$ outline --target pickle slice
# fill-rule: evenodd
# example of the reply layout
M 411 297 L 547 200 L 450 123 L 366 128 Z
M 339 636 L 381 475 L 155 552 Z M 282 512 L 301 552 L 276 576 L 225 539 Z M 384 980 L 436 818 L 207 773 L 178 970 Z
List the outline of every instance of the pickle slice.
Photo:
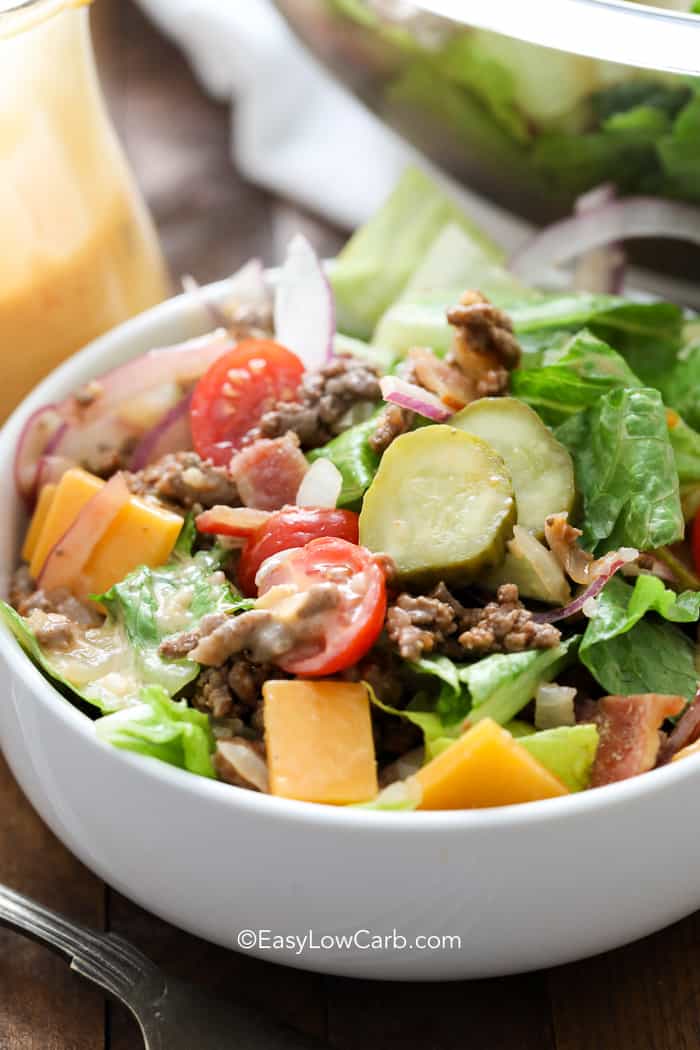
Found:
M 544 522 L 547 515 L 571 511 L 575 496 L 574 468 L 569 452 L 555 437 L 533 409 L 515 398 L 480 398 L 449 419 L 451 425 L 481 438 L 499 453 L 511 474 L 518 511 L 518 523 L 540 539 L 544 534 Z
M 516 511 L 511 480 L 502 458 L 483 440 L 447 425 L 430 425 L 396 438 L 384 454 L 377 473 L 365 496 L 360 519 L 360 542 L 372 551 L 387 553 L 394 560 L 401 582 L 421 586 L 439 582 L 466 583 L 476 578 L 480 572 L 502 561 L 506 541 L 512 534 Z

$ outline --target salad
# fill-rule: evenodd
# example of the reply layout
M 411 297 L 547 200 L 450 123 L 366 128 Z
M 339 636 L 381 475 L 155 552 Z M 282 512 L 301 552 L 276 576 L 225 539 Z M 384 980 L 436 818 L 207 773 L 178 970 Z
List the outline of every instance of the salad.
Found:
M 425 175 L 409 170 L 379 214 L 353 237 L 326 274 L 307 241 L 294 237 L 280 271 L 271 276 L 254 260 L 233 278 L 223 303 L 194 290 L 217 326 L 209 335 L 132 359 L 29 417 L 16 451 L 16 481 L 32 513 L 9 598 L 0 615 L 26 652 L 65 697 L 91 717 L 99 740 L 241 788 L 310 802 L 392 809 L 465 809 L 546 799 L 606 785 L 700 751 L 696 626 L 700 615 L 700 322 L 674 304 L 584 291 L 542 292 L 511 274 L 499 252 Z
M 700 137 L 700 79 L 587 58 L 529 43 L 477 27 L 464 27 L 409 5 L 385 0 L 315 0 L 310 5 L 293 0 L 278 0 L 278 5 L 313 48 L 372 108 L 462 181 L 513 210 L 542 222 L 557 217 L 570 208 L 575 197 L 593 186 L 611 180 L 626 194 L 646 194 L 692 202 L 700 202 L 700 167 L 697 160 Z M 653 4 L 692 13 L 698 7 L 690 0 Z

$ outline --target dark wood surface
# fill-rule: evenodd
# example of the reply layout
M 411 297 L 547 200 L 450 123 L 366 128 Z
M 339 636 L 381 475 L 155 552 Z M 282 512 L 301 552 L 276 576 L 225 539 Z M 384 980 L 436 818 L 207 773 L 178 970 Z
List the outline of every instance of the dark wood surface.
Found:
M 60 845 L 31 809 L 0 758 L 0 880 L 94 927 L 113 930 L 132 940 L 169 973 L 259 1005 L 302 1030 L 326 1039 L 339 1050 L 700 1050 L 700 921 L 697 915 L 638 944 L 577 964 L 515 978 L 435 985 L 378 984 L 321 977 L 287 969 L 219 949 L 184 934 L 142 911 L 94 877 Z M 182 57 L 150 27 L 128 0 L 98 0 L 94 21 L 103 77 L 114 118 L 156 219 L 174 276 L 190 271 L 202 282 L 225 275 L 254 253 L 273 261 L 292 230 L 301 226 L 322 252 L 331 253 L 340 242 L 340 234 L 242 180 L 231 168 L 228 147 L 230 114 L 201 95 Z M 0 1050 L 139 1050 L 141 1042 L 135 1025 L 123 1009 L 106 1004 L 101 995 L 72 976 L 65 964 L 25 939 L 0 931 Z M 571 908 L 576 908 L 576 886 L 571 886 Z

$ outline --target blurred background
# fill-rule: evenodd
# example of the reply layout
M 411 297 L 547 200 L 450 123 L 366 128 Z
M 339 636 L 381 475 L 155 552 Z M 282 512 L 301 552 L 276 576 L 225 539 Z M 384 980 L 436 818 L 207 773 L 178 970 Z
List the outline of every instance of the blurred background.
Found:
M 321 252 L 332 255 L 347 236 L 342 230 L 242 178 L 232 163 L 230 149 L 231 106 L 213 100 L 204 93 L 178 47 L 165 40 L 133 0 L 100 0 L 92 8 L 91 17 L 99 69 L 110 112 L 133 169 L 153 215 L 169 267 L 176 280 L 184 273 L 191 273 L 202 283 L 223 277 L 256 254 L 269 261 L 280 257 L 292 232 L 301 227 Z

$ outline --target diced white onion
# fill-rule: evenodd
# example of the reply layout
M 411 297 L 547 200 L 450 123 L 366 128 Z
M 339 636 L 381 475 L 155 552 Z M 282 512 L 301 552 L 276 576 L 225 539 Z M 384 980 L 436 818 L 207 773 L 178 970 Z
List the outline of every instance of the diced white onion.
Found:
M 538 688 L 535 699 L 535 728 L 542 730 L 575 725 L 574 701 L 576 694 L 576 688 L 561 686 L 555 683 L 543 683 Z
M 306 507 L 335 508 L 342 489 L 343 481 L 340 471 L 329 459 L 319 458 L 311 466 L 305 475 L 298 489 L 295 502 L 297 506 Z

